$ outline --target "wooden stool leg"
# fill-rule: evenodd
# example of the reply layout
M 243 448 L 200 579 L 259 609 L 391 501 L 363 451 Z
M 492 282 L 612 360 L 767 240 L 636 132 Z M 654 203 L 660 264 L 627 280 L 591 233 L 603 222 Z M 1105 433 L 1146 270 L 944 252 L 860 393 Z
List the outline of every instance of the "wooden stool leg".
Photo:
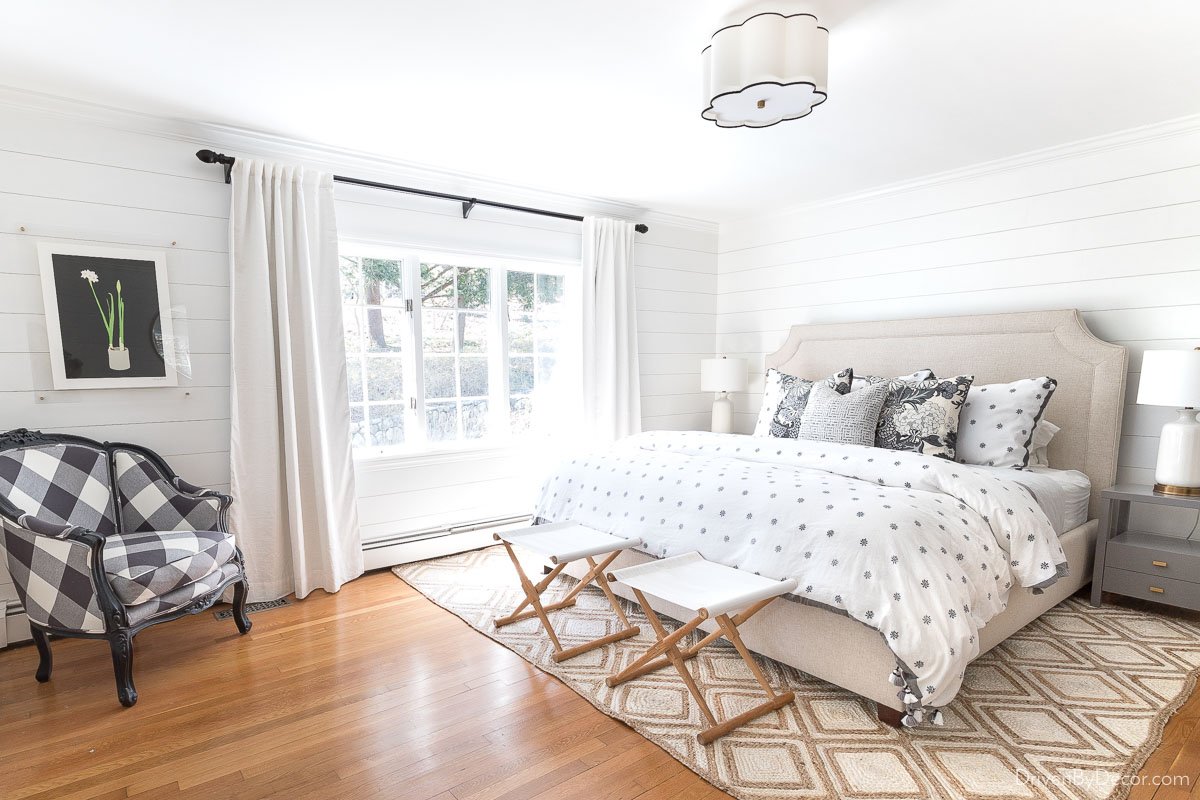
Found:
M 497 618 L 492 622 L 496 628 L 500 627 L 535 616 L 537 612 L 532 609 L 522 612 L 530 603 L 527 595 L 513 612 L 506 616 Z M 539 596 L 562 570 L 567 565 L 563 564 L 555 567 L 534 587 L 536 592 Z M 564 597 L 563 599 L 552 604 L 542 606 L 545 611 L 555 610 L 569 606 L 574 605 L 574 597 Z M 517 566 L 518 574 L 521 567 Z
M 503 543 L 517 571 L 522 587 L 525 592 L 527 600 L 539 618 L 556 651 L 561 651 L 562 647 L 559 641 L 546 612 L 543 607 L 540 600 L 540 593 L 524 572 L 511 546 L 507 541 Z
M 736 728 L 752 720 L 783 707 L 794 700 L 794 693 L 790 691 L 776 695 L 763 673 L 742 641 L 734 623 L 727 615 L 722 614 L 715 617 L 721 632 L 733 645 L 769 698 L 766 702 L 732 718 L 709 728 L 697 734 L 697 740 L 702 744 L 706 745 Z
M 604 571 L 620 552 L 612 554 L 612 555 L 598 566 L 590 556 L 587 560 L 595 575 L 595 582 L 605 595 L 625 629 L 641 630 L 631 625 L 612 590 L 605 576 Z

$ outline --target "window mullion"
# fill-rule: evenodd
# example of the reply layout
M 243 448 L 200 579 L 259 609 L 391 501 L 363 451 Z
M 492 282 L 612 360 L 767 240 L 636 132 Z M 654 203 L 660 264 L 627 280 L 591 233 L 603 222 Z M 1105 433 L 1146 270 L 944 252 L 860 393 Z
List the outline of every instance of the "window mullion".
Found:
M 493 268 L 491 300 L 492 312 L 490 319 L 489 366 L 489 398 L 490 420 L 489 429 L 494 437 L 508 439 L 511 435 L 509 404 L 509 379 L 507 366 L 509 350 L 507 300 L 508 270 L 502 267 Z
M 422 297 L 420 257 L 409 253 L 402 261 L 405 273 L 404 277 L 406 300 L 410 302 L 412 307 L 407 328 L 410 339 L 406 367 L 411 377 L 406 405 L 406 419 L 410 422 L 406 427 L 413 432 L 411 439 L 406 435 L 406 441 L 414 445 L 423 446 L 427 440 L 423 362 Z

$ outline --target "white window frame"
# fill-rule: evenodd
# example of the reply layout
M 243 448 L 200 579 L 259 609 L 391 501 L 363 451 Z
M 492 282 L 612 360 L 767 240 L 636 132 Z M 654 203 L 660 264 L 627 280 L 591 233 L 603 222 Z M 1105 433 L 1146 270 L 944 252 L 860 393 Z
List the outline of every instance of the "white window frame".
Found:
M 402 356 L 406 391 L 404 424 L 406 444 L 399 446 L 354 448 L 353 456 L 355 463 L 375 467 L 386 466 L 389 462 L 412 464 L 423 460 L 452 460 L 466 453 L 510 450 L 518 441 L 512 434 L 509 419 L 510 388 L 508 364 L 509 356 L 507 298 L 507 275 L 509 271 L 561 275 L 565 277 L 564 302 L 570 310 L 579 311 L 581 266 L 578 262 L 512 257 L 490 253 L 383 244 L 365 240 L 340 239 L 339 256 L 396 260 L 401 263 L 402 291 L 409 323 L 402 335 Z M 483 439 L 446 442 L 429 442 L 427 438 L 423 359 L 421 264 L 433 262 L 491 269 L 490 289 L 488 369 L 489 429 L 496 432 Z M 364 426 L 370 436 L 369 405 L 395 401 L 370 401 L 365 363 L 369 354 L 364 354 L 361 378 L 363 390 Z M 493 341 L 503 350 L 497 354 L 493 349 Z M 572 335 L 572 345 L 578 337 L 577 332 Z

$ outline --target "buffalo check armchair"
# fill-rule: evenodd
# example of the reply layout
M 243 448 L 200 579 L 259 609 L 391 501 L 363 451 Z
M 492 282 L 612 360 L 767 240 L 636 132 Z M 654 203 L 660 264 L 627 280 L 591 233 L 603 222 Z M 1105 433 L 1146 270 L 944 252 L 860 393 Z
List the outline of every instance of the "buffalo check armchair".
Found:
M 228 586 L 234 585 L 234 621 L 243 635 L 252 627 L 244 611 L 247 588 L 243 557 L 225 523 L 232 497 L 183 482 L 154 451 L 131 444 L 97 442 L 83 437 L 18 430 L 0 434 L 0 518 L 9 571 L 26 612 L 40 660 L 36 675 L 38 682 L 49 681 L 52 663 L 47 634 L 109 640 L 120 703 L 128 708 L 138 701 L 132 675 L 134 634 L 149 626 L 203 611 L 213 605 Z

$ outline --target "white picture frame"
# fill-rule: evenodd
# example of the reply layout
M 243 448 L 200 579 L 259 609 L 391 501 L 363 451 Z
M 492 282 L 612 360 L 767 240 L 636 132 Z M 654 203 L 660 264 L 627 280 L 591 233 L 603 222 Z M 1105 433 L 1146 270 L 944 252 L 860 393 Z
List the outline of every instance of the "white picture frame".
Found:
M 87 389 L 173 387 L 178 385 L 174 348 L 175 342 L 170 303 L 165 251 L 150 248 L 46 242 L 37 245 L 53 383 L 54 389 Z

